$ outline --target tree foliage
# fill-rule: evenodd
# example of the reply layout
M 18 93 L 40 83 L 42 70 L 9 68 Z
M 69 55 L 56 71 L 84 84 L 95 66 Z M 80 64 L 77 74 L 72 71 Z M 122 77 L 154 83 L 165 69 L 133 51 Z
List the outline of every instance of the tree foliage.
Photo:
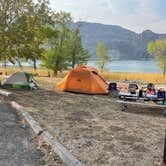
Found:
M 108 51 L 104 43 L 98 43 L 96 47 L 96 55 L 98 58 L 98 59 L 97 63 L 96 63 L 99 68 L 101 71 L 102 73 L 104 71 L 105 67 L 106 64 L 112 61 L 111 60 L 109 53 L 108 55 Z
M 49 0 L 39 0 L 35 1 L 31 0 L 0 0 L 0 43 L 1 41 L 0 50 L 0 61 L 7 62 L 9 61 L 14 64 L 18 63 L 21 69 L 21 62 L 31 60 L 33 63 L 35 69 L 37 68 L 36 63 L 37 60 L 42 60 L 44 66 L 49 69 L 53 70 L 56 76 L 57 72 L 67 68 L 71 63 L 73 67 L 77 64 L 82 64 L 87 61 L 88 57 L 88 50 L 83 49 L 80 35 L 78 29 L 74 30 L 70 30 L 69 26 L 72 20 L 70 13 L 62 12 L 57 13 L 49 8 Z
M 66 51 L 66 42 L 68 35 L 69 31 L 70 31 L 68 27 L 71 20 L 71 16 L 68 13 L 62 12 L 61 13 L 55 14 L 53 18 L 54 20 L 55 18 L 55 24 L 51 25 L 53 26 L 49 29 L 53 31 L 52 32 L 56 34 L 57 32 L 57 36 L 51 36 L 47 38 L 47 48 L 45 48 L 45 50 L 41 59 L 42 61 L 42 66 L 43 66 L 54 71 L 54 76 L 56 76 L 58 71 L 61 71 L 67 67 L 66 60 L 67 62 Z
M 56 13 L 54 16 L 55 22 L 51 29 L 56 32 L 57 32 L 57 37 L 55 36 L 51 36 L 47 38 L 47 47 L 45 50 L 41 59 L 42 61 L 42 66 L 43 66 L 49 69 L 53 70 L 55 76 L 56 76 L 58 71 L 63 71 L 61 70 L 67 69 L 68 65 L 73 67 L 77 64 L 82 64 L 86 63 L 89 57 L 89 52 L 85 49 L 84 49 L 82 45 L 80 33 L 78 28 L 74 30 L 70 30 L 69 25 L 72 21 L 71 17 L 69 13 L 61 12 L 60 13 Z
M 1 56 L 1 60 L 5 61 L 9 61 L 13 63 L 20 62 L 22 59 L 35 61 L 34 62 L 34 68 L 36 68 L 36 60 L 39 59 L 42 52 L 42 48 L 40 46 L 43 42 L 44 36 L 42 32 L 43 32 L 43 26 L 47 25 L 47 24 L 51 23 L 51 14 L 52 14 L 48 6 L 48 1 L 44 0 L 39 0 L 36 4 L 35 2 L 34 4 L 32 0 L 0 0 L 0 25 L 1 23 L 0 32 L 0 39 L 2 44 L 0 46 Z
M 83 48 L 81 39 L 80 32 L 79 28 L 74 29 L 76 30 L 71 30 L 69 33 L 69 35 L 67 41 L 67 51 L 69 64 L 70 62 L 73 69 L 76 66 L 74 65 L 86 64 L 86 63 L 88 60 L 90 55 L 89 54 L 88 50 L 87 50 Z
M 163 75 L 165 75 L 166 71 L 166 38 L 160 38 L 162 39 L 158 39 L 152 42 L 149 42 L 147 46 L 147 50 L 149 54 L 151 54 L 158 63 L 158 65 L 163 71 Z
M 24 1 L 16 0 L 0 0 L 0 38 L 1 46 L 0 44 L 1 60 L 7 61 L 5 60 L 10 60 L 12 57 L 11 53 L 13 53 L 13 51 L 12 47 L 14 42 L 18 42 L 16 41 L 16 35 L 18 34 L 18 30 L 20 29 L 15 29 L 14 25 L 21 16 L 26 14 L 27 12 L 31 7 L 31 1 L 29 0 Z M 17 34 L 13 32 L 17 31 Z

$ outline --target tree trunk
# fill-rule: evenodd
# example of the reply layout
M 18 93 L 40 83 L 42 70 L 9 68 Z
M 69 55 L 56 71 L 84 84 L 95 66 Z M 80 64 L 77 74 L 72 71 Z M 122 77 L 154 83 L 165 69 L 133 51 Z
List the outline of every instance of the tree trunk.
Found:
M 104 68 L 104 64 L 105 66 L 104 62 L 101 66 L 101 71 L 103 74 Z
M 18 64 L 21 71 L 23 70 L 23 68 L 19 59 L 18 60 Z
M 54 70 L 53 73 L 54 77 L 57 77 L 57 70 Z
M 72 68 L 76 67 L 75 66 L 75 59 L 73 59 L 72 62 Z
M 50 75 L 50 71 L 48 71 L 48 77 L 52 76 Z
M 165 76 L 166 70 L 166 64 L 163 64 L 163 76 Z
M 73 52 L 72 59 L 72 68 L 76 67 L 75 66 L 75 60 L 76 62 L 75 57 L 74 53 Z
M 33 58 L 33 65 L 35 72 L 37 69 L 37 64 L 35 63 L 37 63 L 35 58 L 34 60 Z
M 6 57 L 4 61 L 5 74 L 6 76 L 7 74 L 7 69 L 6 71 L 7 67 Z

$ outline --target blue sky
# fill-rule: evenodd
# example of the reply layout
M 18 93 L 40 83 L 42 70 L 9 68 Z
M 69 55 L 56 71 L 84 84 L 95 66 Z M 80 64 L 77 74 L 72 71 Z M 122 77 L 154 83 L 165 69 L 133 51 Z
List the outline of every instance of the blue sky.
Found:
M 119 25 L 134 31 L 137 32 L 142 32 L 143 30 L 150 29 L 155 32 L 162 33 L 166 33 L 166 0 L 50 0 L 51 6 L 53 8 L 57 11 L 63 11 L 70 12 L 72 16 L 75 21 L 81 20 L 82 21 L 95 22 L 107 24 Z

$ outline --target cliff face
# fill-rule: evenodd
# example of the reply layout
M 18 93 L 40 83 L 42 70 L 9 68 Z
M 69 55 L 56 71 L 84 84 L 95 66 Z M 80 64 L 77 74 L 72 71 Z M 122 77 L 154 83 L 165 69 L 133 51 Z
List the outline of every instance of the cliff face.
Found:
M 139 34 L 116 25 L 106 25 L 97 23 L 79 22 L 75 22 L 77 23 L 72 23 L 71 26 L 72 29 L 77 27 L 78 25 L 80 28 L 81 34 L 84 47 L 89 50 L 92 55 L 91 59 L 96 59 L 95 53 L 96 51 L 96 44 L 99 42 L 103 42 L 105 43 L 112 58 L 117 60 L 122 59 L 136 59 L 138 60 L 150 58 L 151 56 L 147 53 L 146 48 L 148 42 L 155 40 L 158 38 L 166 38 L 166 34 L 157 34 L 149 30 L 143 31 L 143 32 Z

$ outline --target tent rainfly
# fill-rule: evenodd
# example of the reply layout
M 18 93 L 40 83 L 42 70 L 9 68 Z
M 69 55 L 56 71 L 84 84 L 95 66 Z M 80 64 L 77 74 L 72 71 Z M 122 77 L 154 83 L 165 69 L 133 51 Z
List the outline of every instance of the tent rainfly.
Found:
M 68 91 L 81 93 L 92 94 L 108 94 L 108 85 L 106 81 L 99 75 L 96 69 L 85 66 L 78 66 L 73 69 L 71 69 L 67 75 L 56 87 L 57 90 L 62 91 Z
M 10 76 L 3 82 L 2 87 L 8 89 L 8 88 L 17 89 L 26 89 L 30 90 L 37 89 L 37 85 L 32 76 L 33 75 L 25 72 L 17 72 L 15 73 Z

